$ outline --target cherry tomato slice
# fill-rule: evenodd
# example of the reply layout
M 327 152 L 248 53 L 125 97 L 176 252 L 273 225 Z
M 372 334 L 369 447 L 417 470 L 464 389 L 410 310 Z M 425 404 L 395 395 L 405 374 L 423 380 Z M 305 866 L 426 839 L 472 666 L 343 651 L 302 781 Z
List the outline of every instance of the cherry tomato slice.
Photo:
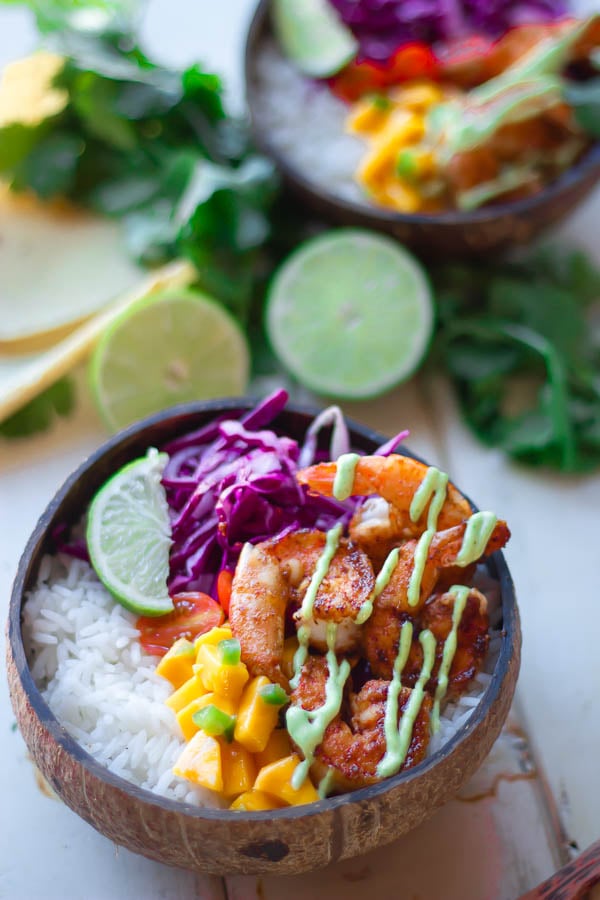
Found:
M 233 575 L 229 570 L 224 569 L 219 572 L 217 580 L 217 596 L 220 604 L 226 615 L 229 615 L 229 609 L 231 594 Z
M 183 637 L 193 640 L 198 636 L 221 624 L 224 619 L 223 609 L 211 596 L 201 592 L 182 592 L 172 597 L 175 608 L 172 612 L 160 617 L 139 617 L 135 625 L 140 632 L 140 642 L 145 652 L 151 655 L 162 656 L 167 652 L 176 640 Z

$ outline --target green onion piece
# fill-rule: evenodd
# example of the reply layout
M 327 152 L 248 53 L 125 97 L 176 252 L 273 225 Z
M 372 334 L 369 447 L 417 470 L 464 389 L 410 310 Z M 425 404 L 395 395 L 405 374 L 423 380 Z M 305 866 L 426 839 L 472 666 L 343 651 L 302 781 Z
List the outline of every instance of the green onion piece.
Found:
M 240 661 L 241 657 L 241 649 L 239 641 L 234 638 L 220 641 L 217 645 L 221 655 L 221 660 L 224 665 L 236 666 Z
M 269 684 L 259 688 L 259 693 L 264 702 L 270 705 L 281 706 L 288 702 L 289 699 L 287 694 L 283 688 L 277 684 Z
M 215 737 L 222 736 L 230 743 L 233 739 L 234 732 L 236 721 L 236 716 L 228 715 L 212 703 L 202 708 L 193 714 L 192 721 L 207 734 Z
M 417 166 L 414 153 L 404 148 L 398 155 L 396 170 L 399 176 L 409 181 L 414 179 L 417 173 Z

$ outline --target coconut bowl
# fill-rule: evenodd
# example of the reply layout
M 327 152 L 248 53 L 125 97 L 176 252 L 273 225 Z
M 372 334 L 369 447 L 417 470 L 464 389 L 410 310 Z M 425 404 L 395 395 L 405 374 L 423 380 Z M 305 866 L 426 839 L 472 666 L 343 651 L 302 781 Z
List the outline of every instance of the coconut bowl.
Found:
M 115 775 L 91 757 L 67 732 L 53 715 L 34 682 L 28 665 L 21 627 L 22 609 L 27 592 L 34 587 L 42 556 L 54 550 L 52 535 L 57 524 L 78 522 L 95 492 L 117 469 L 152 446 L 160 446 L 176 436 L 203 425 L 222 412 L 235 414 L 255 405 L 249 399 L 232 399 L 175 407 L 136 424 L 107 441 L 70 476 L 43 513 L 22 555 L 13 589 L 8 624 L 7 660 L 10 694 L 17 722 L 35 763 L 63 801 L 102 834 L 133 851 L 167 864 L 208 873 L 298 873 L 357 855 L 391 841 L 423 822 L 435 809 L 453 796 L 481 763 L 498 736 L 509 710 L 519 670 L 521 633 L 513 583 L 502 554 L 494 554 L 488 564 L 491 575 L 500 582 L 503 623 L 501 649 L 492 677 L 481 701 L 465 725 L 441 749 L 414 768 L 366 788 L 308 805 L 265 812 L 248 812 L 201 808 L 162 798 Z M 290 406 L 275 421 L 275 430 L 301 440 L 316 411 Z M 371 452 L 386 439 L 350 421 L 352 442 L 356 450 Z
M 471 212 L 451 211 L 437 215 L 403 214 L 349 200 L 324 189 L 296 168 L 275 145 L 272 136 L 259 126 L 260 93 L 257 88 L 256 64 L 264 41 L 272 35 L 269 11 L 270 0 L 260 0 L 248 31 L 245 50 L 246 97 L 251 120 L 254 140 L 259 149 L 273 160 L 282 174 L 284 183 L 300 202 L 324 220 L 336 225 L 369 228 L 391 235 L 426 258 L 467 258 L 504 251 L 529 244 L 546 229 L 562 221 L 588 196 L 600 178 L 600 143 L 594 144 L 580 159 L 544 190 L 528 198 L 482 208 Z

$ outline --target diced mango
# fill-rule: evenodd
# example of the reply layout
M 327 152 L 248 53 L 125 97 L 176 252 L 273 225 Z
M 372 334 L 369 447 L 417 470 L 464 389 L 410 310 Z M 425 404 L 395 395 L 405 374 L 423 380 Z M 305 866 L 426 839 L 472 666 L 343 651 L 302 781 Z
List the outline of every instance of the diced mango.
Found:
M 165 678 L 177 689 L 187 681 L 193 674 L 192 666 L 195 661 L 195 653 L 194 644 L 184 638 L 179 638 L 172 646 L 156 667 L 156 673 Z
M 245 665 L 240 662 L 235 665 L 223 665 L 217 646 L 212 644 L 203 644 L 198 648 L 197 665 L 193 671 L 197 671 L 197 667 L 201 666 L 201 679 L 207 690 L 212 691 L 235 702 L 239 700 L 245 685 L 249 678 L 249 674 Z
M 373 135 L 379 133 L 385 125 L 392 109 L 392 104 L 386 104 L 385 98 L 381 98 L 378 103 L 371 98 L 366 98 L 357 102 L 354 106 L 351 113 L 346 122 L 346 128 L 348 132 L 366 135 Z
M 221 753 L 223 784 L 222 791 L 225 797 L 234 797 L 251 789 L 254 783 L 256 775 L 256 767 L 252 755 L 243 747 L 235 742 L 229 743 L 221 739 Z
M 301 805 L 319 800 L 319 796 L 308 776 L 298 790 L 294 789 L 291 783 L 293 775 L 300 761 L 296 753 L 267 765 L 261 769 L 254 783 L 254 789 L 271 794 L 289 805 Z
M 393 103 L 416 112 L 424 112 L 431 106 L 440 102 L 445 98 L 442 89 L 436 83 L 425 81 L 421 82 L 415 82 L 406 86 L 399 87 L 391 91 L 390 95 L 390 99 Z
M 299 646 L 298 641 L 296 637 L 290 637 L 285 640 L 281 668 L 284 674 L 288 679 L 292 678 L 294 673 L 293 666 L 294 657 Z
M 194 644 L 197 654 L 201 646 L 206 645 L 204 644 L 216 645 L 223 640 L 227 640 L 232 638 L 232 633 L 230 628 L 227 624 L 221 626 L 213 627 L 211 630 L 197 637 Z
M 251 790 L 240 795 L 232 803 L 229 808 L 248 811 L 258 811 L 269 810 L 282 807 L 283 805 L 278 799 L 261 791 Z
M 192 701 L 177 713 L 177 719 L 184 737 L 187 742 L 200 729 L 193 721 L 193 714 L 202 708 L 212 704 L 214 705 L 229 715 L 234 715 L 236 711 L 235 704 L 226 698 L 217 695 L 212 693 L 206 693 Z
M 259 770 L 266 766 L 291 754 L 292 750 L 289 735 L 286 728 L 280 728 L 273 731 L 264 750 L 262 752 L 255 754 L 255 762 Z
M 245 687 L 238 710 L 234 736 L 237 741 L 250 751 L 256 753 L 264 750 L 270 736 L 278 722 L 279 706 L 266 703 L 260 695 L 260 689 L 270 684 L 269 679 L 264 676 L 259 676 L 252 679 Z
M 193 674 L 191 678 L 189 679 L 165 701 L 166 705 L 173 709 L 176 713 L 197 698 L 207 692 L 201 679 L 197 674 Z
M 219 792 L 223 792 L 223 774 L 221 756 L 221 746 L 218 740 L 208 735 L 202 731 L 198 731 L 186 746 L 174 766 L 173 773 L 203 787 Z

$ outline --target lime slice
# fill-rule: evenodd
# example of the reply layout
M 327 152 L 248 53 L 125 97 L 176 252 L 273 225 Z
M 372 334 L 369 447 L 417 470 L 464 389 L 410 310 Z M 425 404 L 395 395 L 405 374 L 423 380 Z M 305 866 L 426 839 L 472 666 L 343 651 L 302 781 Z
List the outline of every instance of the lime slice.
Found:
M 383 392 L 410 376 L 422 360 L 432 335 L 434 316 L 430 287 L 422 268 L 410 254 L 393 240 L 362 230 L 344 229 L 322 235 L 305 243 L 287 259 L 276 274 L 267 299 L 267 331 L 274 349 L 282 362 L 303 385 L 319 393 L 350 399 L 370 398 Z
M 93 356 L 90 370 L 92 390 L 99 412 L 110 429 L 117 430 L 137 419 L 177 403 L 243 394 L 246 390 L 249 371 L 249 352 L 245 338 L 232 317 L 215 301 L 196 291 L 181 290 L 143 298 L 114 320 L 100 339 Z
M 284 54 L 305 74 L 314 78 L 326 78 L 335 74 L 356 56 L 358 45 L 350 30 L 343 23 L 327 0 L 274 0 L 272 7 L 273 25 Z
M 87 544 L 92 564 L 100 580 L 120 604 L 134 612 L 143 615 L 156 616 L 168 613 L 174 608 L 167 589 L 171 532 L 166 495 L 160 480 L 168 456 L 151 449 L 147 456 L 129 463 L 108 480 L 94 497 L 88 513 Z

